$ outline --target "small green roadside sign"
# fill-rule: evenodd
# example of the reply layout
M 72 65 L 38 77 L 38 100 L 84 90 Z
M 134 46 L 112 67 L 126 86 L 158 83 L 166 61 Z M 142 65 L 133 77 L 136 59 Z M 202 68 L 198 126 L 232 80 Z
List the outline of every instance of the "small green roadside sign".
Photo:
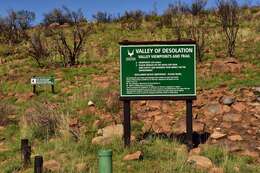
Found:
M 31 78 L 31 84 L 34 85 L 54 85 L 54 77 L 35 77 Z
M 129 45 L 125 44 L 120 46 L 120 94 L 121 98 L 148 97 L 196 97 L 196 43 L 172 44 L 140 44 L 136 45 L 132 44 Z
M 33 92 L 36 93 L 36 85 L 51 85 L 52 94 L 53 93 L 55 93 L 54 89 L 55 79 L 52 75 L 51 77 L 35 77 L 31 78 L 31 84 L 33 87 Z

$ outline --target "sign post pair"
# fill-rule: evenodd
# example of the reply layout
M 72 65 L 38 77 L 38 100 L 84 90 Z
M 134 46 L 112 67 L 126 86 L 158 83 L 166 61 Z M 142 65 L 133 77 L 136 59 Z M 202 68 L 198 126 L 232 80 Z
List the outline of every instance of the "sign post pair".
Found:
M 120 43 L 120 98 L 124 104 L 124 142 L 126 146 L 130 145 L 131 127 L 131 117 L 130 113 L 131 111 L 130 102 L 133 100 L 186 100 L 186 133 L 187 131 L 186 140 L 190 149 L 193 147 L 192 136 L 193 131 L 192 126 L 192 101 L 196 99 L 196 42 L 189 40 L 186 41 L 165 41 L 143 42 L 133 42 L 125 41 Z

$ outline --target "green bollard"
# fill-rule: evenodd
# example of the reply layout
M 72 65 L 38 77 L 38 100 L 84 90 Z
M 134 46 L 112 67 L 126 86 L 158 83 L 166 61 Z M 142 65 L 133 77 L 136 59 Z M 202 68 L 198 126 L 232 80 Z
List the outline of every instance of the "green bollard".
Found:
M 100 150 L 98 154 L 99 158 L 99 173 L 110 173 L 114 172 L 112 170 L 112 150 Z

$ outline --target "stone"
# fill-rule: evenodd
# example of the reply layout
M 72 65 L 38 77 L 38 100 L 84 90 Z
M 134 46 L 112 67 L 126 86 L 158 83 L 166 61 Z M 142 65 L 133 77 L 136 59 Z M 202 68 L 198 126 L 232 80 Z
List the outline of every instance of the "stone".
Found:
M 89 108 L 91 106 L 94 106 L 94 103 L 91 101 L 89 101 L 88 104 Z
M 240 114 L 228 113 L 223 116 L 223 121 L 232 122 L 240 122 L 242 119 L 242 115 Z
M 189 155 L 199 155 L 201 153 L 201 149 L 202 148 L 198 147 L 193 149 L 189 152 Z
M 245 151 L 241 153 L 241 155 L 246 156 L 248 156 L 254 158 L 258 158 L 259 156 L 258 152 L 254 151 L 245 150 Z
M 140 101 L 140 106 L 145 106 L 146 105 L 146 101 Z
M 94 137 L 92 140 L 92 144 L 97 145 L 106 145 L 111 143 L 113 139 L 108 137 L 100 136 L 96 136 L 98 137 Z
M 223 113 L 222 112 L 221 105 L 217 103 L 212 103 L 205 106 L 205 113 L 207 114 L 211 114 L 212 115 L 213 114 L 214 115 Z
M 230 106 L 224 105 L 222 108 L 223 112 L 226 113 L 230 112 L 231 110 Z
M 233 105 L 232 104 L 233 110 L 234 108 L 237 112 L 242 113 L 240 112 L 245 111 L 246 107 L 245 104 L 241 103 L 243 102 L 239 102 L 237 103 Z
M 49 161 L 45 161 L 43 164 L 43 167 L 44 171 L 49 172 L 59 172 L 61 167 L 59 162 L 58 162 L 55 160 L 47 160 Z
M 169 104 L 165 103 L 163 103 L 162 106 L 162 112 L 164 113 L 168 113 L 172 111 L 173 109 Z
M 213 139 L 218 139 L 222 138 L 226 136 L 226 134 L 216 131 L 214 132 L 209 136 Z
M 210 169 L 209 173 L 224 173 L 224 169 L 223 168 L 219 168 L 213 167 L 215 168 Z
M 213 165 L 212 161 L 208 158 L 203 156 L 193 155 L 191 156 L 189 156 L 187 161 L 190 163 L 194 163 L 195 164 L 197 168 L 202 169 L 209 169 L 213 167 Z
M 223 96 L 220 101 L 221 101 L 221 103 L 225 105 L 229 105 L 229 106 L 233 104 L 235 102 L 235 98 L 230 96 Z
M 244 139 L 239 135 L 231 135 L 233 136 L 228 136 L 228 139 L 232 141 L 242 141 Z
M 88 169 L 88 167 L 86 163 L 80 163 L 76 164 L 75 168 L 76 166 L 76 171 L 79 172 L 86 172 Z
M 237 152 L 242 150 L 243 149 L 239 146 L 235 145 L 228 145 L 227 150 L 230 152 Z
M 172 132 L 177 135 L 179 135 L 185 133 L 186 133 L 186 119 L 182 119 L 178 120 L 173 126 L 173 128 Z M 205 130 L 205 123 L 194 120 L 193 123 L 193 131 L 199 133 L 203 133 Z
M 252 88 L 254 92 L 258 93 L 259 95 L 260 93 L 260 86 L 256 87 L 254 87 Z
M 107 126 L 102 129 L 102 136 L 107 137 L 123 137 L 123 125 L 121 124 L 116 124 L 118 125 L 113 125 Z
M 161 117 L 152 124 L 152 128 L 154 132 L 159 133 L 170 134 L 172 130 L 172 121 L 169 117 L 165 116 L 163 116 Z
M 143 157 L 143 153 L 141 151 L 137 151 L 137 152 L 129 154 L 125 156 L 124 156 L 123 160 L 126 161 L 137 160 L 141 160 Z
M 228 122 L 222 122 L 221 125 L 221 127 L 228 129 L 230 129 L 232 126 L 232 124 Z
M 9 151 L 8 147 L 5 146 L 4 143 L 0 143 L 0 152 L 4 152 Z
M 159 101 L 150 101 L 148 105 L 152 110 L 157 110 L 161 108 L 161 102 Z

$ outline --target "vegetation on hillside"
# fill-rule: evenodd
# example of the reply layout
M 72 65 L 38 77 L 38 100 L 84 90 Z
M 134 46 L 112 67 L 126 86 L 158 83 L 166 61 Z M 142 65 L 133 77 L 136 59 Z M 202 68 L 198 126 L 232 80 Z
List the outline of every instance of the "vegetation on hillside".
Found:
M 43 155 L 44 160 L 57 160 L 61 166 L 60 172 L 97 172 L 97 153 L 100 149 L 109 148 L 113 150 L 113 162 L 114 172 L 166 172 L 176 172 L 183 173 L 196 172 L 200 173 L 208 171 L 196 169 L 194 165 L 187 162 L 188 154 L 186 147 L 174 140 L 151 136 L 143 141 L 136 139 L 131 147 L 124 149 L 121 138 L 115 138 L 111 145 L 93 145 L 92 141 L 99 129 L 115 123 L 118 124 L 122 123 L 122 104 L 118 101 L 119 79 L 119 47 L 118 42 L 124 40 L 169 40 L 194 39 L 198 45 L 198 73 L 197 80 L 199 92 L 210 91 L 224 85 L 232 92 L 236 92 L 243 88 L 260 86 L 260 7 L 238 7 L 234 0 L 228 2 L 220 0 L 216 9 L 205 9 L 206 0 L 199 0 L 190 5 L 178 2 L 170 5 L 161 16 L 155 10 L 148 14 L 139 10 L 135 11 L 127 11 L 123 15 L 114 17 L 106 12 L 99 12 L 93 16 L 96 21 L 87 21 L 80 10 L 72 11 L 65 7 L 45 13 L 43 23 L 32 27 L 32 22 L 35 18 L 35 14 L 26 10 L 20 11 L 10 11 L 6 17 L 0 18 L 0 153 L 0 172 L 9 173 L 14 172 L 33 173 L 33 165 L 23 168 L 20 159 L 20 139 L 28 137 L 32 146 L 32 156 L 39 154 Z M 218 146 L 203 144 L 201 148 L 201 155 L 210 158 L 215 166 L 221 168 L 227 173 L 244 172 L 256 173 L 260 170 L 259 160 L 245 156 L 241 156 L 228 152 L 225 145 Z M 30 82 L 31 76 L 55 76 L 56 80 L 55 90 L 57 94 L 52 94 L 47 86 L 39 86 L 37 95 L 33 94 Z M 143 122 L 136 118 L 139 110 L 134 109 L 133 113 L 132 130 L 136 138 L 142 136 Z M 145 153 L 142 161 L 127 162 L 122 160 L 125 155 L 136 151 L 137 149 Z M 227 59 L 232 64 L 241 64 L 240 70 L 222 69 L 221 62 L 225 63 Z M 184 115 L 183 111 L 174 113 L 175 117 Z M 88 101 L 93 101 L 94 107 L 88 106 Z M 79 165 L 83 165 L 82 171 L 78 170 Z M 173 103 L 169 102 L 173 106 L 177 106 Z

